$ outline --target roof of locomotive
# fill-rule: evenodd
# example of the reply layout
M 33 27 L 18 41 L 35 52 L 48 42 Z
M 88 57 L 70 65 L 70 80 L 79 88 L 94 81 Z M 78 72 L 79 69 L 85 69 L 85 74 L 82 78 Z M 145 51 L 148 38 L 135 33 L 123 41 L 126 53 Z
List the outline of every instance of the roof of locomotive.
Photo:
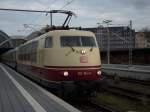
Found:
M 45 38 L 49 36 L 53 36 L 51 37 L 56 36 L 64 36 L 68 35 L 72 36 L 70 35 L 75 36 L 90 36 L 95 37 L 94 33 L 93 33 L 89 31 L 81 30 L 71 29 L 69 30 L 53 30 L 46 33 L 34 39 L 30 40 L 23 44 L 17 47 L 18 48 L 25 45 L 38 40 L 41 39 Z
M 90 36 L 95 37 L 94 33 L 93 33 L 89 31 L 81 30 L 72 29 L 68 30 L 53 30 L 46 33 L 34 39 L 30 40 L 23 44 L 22 44 L 14 49 L 11 50 L 6 53 L 10 53 L 16 51 L 17 49 L 30 43 L 38 40 L 41 39 L 45 38 L 49 36 L 63 36 L 70 35 L 75 36 L 73 35 L 80 36 Z
M 68 30 L 56 30 L 50 31 L 43 35 L 59 36 L 70 35 L 70 36 L 73 35 L 86 36 L 94 36 L 94 33 L 93 33 L 89 31 L 81 30 L 72 29 Z

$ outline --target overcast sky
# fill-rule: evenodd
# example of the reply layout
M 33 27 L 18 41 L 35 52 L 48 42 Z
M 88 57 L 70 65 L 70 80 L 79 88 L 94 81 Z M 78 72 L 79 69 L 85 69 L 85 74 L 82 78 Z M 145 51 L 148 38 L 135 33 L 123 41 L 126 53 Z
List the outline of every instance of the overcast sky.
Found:
M 77 17 L 72 19 L 70 26 L 95 27 L 97 27 L 97 22 L 101 23 L 102 21 L 107 19 L 112 20 L 112 24 L 119 25 L 119 24 L 124 25 L 129 25 L 129 21 L 132 20 L 133 22 L 133 28 L 137 31 L 142 28 L 146 27 L 150 27 L 150 0 L 0 0 L 0 8 L 12 8 L 29 9 L 42 10 L 59 9 L 70 10 L 76 13 Z M 31 29 L 34 30 L 44 25 L 49 24 L 49 18 L 45 14 L 39 13 L 34 13 L 16 12 L 0 11 L 0 29 L 4 31 L 10 35 L 26 35 L 30 33 Z M 34 24 L 34 27 L 35 28 L 24 28 L 23 24 Z M 56 18 L 55 23 L 60 23 L 63 17 L 57 15 Z M 64 5 L 68 3 L 69 5 Z

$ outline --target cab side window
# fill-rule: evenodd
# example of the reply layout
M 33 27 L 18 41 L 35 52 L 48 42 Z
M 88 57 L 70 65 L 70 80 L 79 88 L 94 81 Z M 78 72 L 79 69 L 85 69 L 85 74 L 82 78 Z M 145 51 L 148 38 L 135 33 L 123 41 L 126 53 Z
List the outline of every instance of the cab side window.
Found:
M 47 37 L 45 40 L 45 48 L 52 48 L 52 43 L 53 45 L 52 41 L 52 37 Z

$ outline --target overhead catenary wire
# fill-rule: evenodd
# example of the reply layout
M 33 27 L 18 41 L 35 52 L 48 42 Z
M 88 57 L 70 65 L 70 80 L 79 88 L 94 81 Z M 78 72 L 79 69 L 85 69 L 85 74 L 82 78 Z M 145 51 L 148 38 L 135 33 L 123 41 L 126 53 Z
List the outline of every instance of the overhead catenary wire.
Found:
M 54 13 L 56 12 L 51 12 L 51 9 L 50 11 L 42 10 L 43 11 L 39 10 L 32 10 L 18 9 L 11 9 L 7 8 L 9 9 L 5 8 L 0 8 L 0 10 L 11 11 L 16 11 L 29 12 L 37 12 L 41 13 L 39 12 L 43 13 L 47 13 L 45 14 L 50 13 Z M 72 1 L 67 1 L 67 3 L 58 10 L 61 10 L 72 3 L 74 0 L 70 0 Z M 53 0 L 52 4 L 50 5 L 52 5 L 57 1 L 59 0 Z M 34 19 L 31 21 L 33 24 L 33 21 L 36 22 L 34 21 L 38 19 Z M 63 12 L 59 12 L 62 13 L 68 14 L 69 13 Z M 49 6 L 48 5 L 48 7 L 49 7 Z M 73 13 L 73 15 L 74 15 L 74 14 Z M 39 16 L 38 15 L 38 17 L 39 17 Z M 37 17 L 36 16 L 36 18 L 37 18 Z M 70 21 L 70 20 L 69 19 L 69 21 Z M 27 27 L 26 26 L 26 28 L 27 28 Z M 31 28 L 31 27 L 30 26 L 30 28 Z M 23 30 L 22 29 L 22 31 L 23 31 Z
M 57 10 L 62 10 L 63 9 L 67 6 L 71 4 L 71 3 L 75 1 L 73 0 L 70 1 L 68 0 L 67 3 L 66 3 L 60 8 Z M 44 20 L 45 21 L 47 18 L 44 19 Z M 69 19 L 68 24 L 70 21 Z M 76 18 L 76 15 L 75 16 Z M 70 19 L 71 19 L 71 18 L 70 17 Z
M 38 15 L 33 19 L 31 20 L 32 21 L 28 23 L 30 24 L 34 25 L 32 26 L 35 27 L 34 23 L 38 23 L 37 22 L 39 19 L 42 13 Z M 57 2 L 59 0 L 53 0 L 50 6 L 48 6 L 44 9 L 46 10 L 50 10 L 51 6 Z M 31 33 L 33 30 L 34 29 L 31 29 Z M 38 25 L 41 26 L 45 26 L 43 25 Z M 25 27 L 24 30 L 26 29 Z M 40 3 L 41 3 L 41 2 L 40 1 Z M 49 8 L 50 9 L 48 9 L 48 8 Z
M 59 9 L 60 10 L 61 10 L 65 8 L 67 6 L 71 4 L 74 0 L 70 0 L 72 1 L 66 1 L 68 2 Z M 45 9 L 45 10 L 50 7 L 59 0 L 53 0 L 51 4 L 51 5 L 46 8 Z M 32 24 L 33 20 L 35 22 L 34 20 L 38 20 L 36 19 L 40 16 L 37 16 L 36 18 L 31 21 Z
M 46 10 L 50 10 L 50 7 L 59 0 L 53 0 L 50 6 L 48 6 L 44 9 Z M 40 15 L 36 16 L 37 17 L 33 19 L 30 23 L 34 24 L 32 22 L 36 22 L 38 19 L 39 17 L 42 13 Z M 49 9 L 48 9 L 48 8 L 49 8 Z M 35 21 L 35 20 L 36 20 L 36 21 Z
M 4 8 L 0 8 L 0 10 L 11 11 L 16 11 L 29 12 L 36 12 L 40 13 L 41 11 L 41 15 L 43 13 L 50 13 L 50 9 L 47 11 L 46 9 L 50 7 L 59 0 L 53 0 L 50 6 L 46 7 L 45 10 L 40 11 L 42 10 L 30 10 L 18 9 L 14 9 Z M 34 24 L 38 19 L 40 15 L 37 15 L 39 16 L 35 16 L 37 17 L 33 19 L 29 24 L 31 25 L 31 22 L 34 28 Z M 24 31 L 26 31 L 24 30 L 28 28 L 27 26 L 25 29 L 25 27 L 21 30 Z M 32 30 L 30 26 L 31 32 Z M 24 25 L 24 24 L 23 23 L 23 25 Z M 27 25 L 28 25 L 28 24 L 27 23 Z M 43 26 L 43 25 L 42 24 L 42 26 Z
M 48 11 L 43 11 L 45 10 L 41 11 L 43 10 L 31 10 L 19 9 L 14 9 L 4 8 L 0 8 L 0 10 L 11 11 L 16 11 L 29 12 L 37 12 L 48 13 Z
M 65 7 L 71 4 L 74 0 L 70 0 L 72 1 L 69 1 L 58 10 L 61 10 L 65 8 Z
M 59 9 L 60 10 L 61 10 L 65 8 L 67 6 L 71 4 L 74 0 L 70 0 L 72 1 L 66 1 L 68 2 Z M 51 5 L 46 8 L 45 7 L 45 11 L 48 7 L 51 7 L 54 3 L 58 1 L 59 0 L 53 0 Z M 39 17 L 38 15 L 37 17 L 30 22 L 34 22 L 32 21 L 36 20 L 38 19 L 35 19 Z M 45 20 L 45 19 L 44 18 L 44 20 Z M 69 21 L 70 21 L 70 20 L 69 19 Z M 68 23 L 69 23 L 69 22 L 68 21 Z M 31 30 L 32 32 L 32 29 Z

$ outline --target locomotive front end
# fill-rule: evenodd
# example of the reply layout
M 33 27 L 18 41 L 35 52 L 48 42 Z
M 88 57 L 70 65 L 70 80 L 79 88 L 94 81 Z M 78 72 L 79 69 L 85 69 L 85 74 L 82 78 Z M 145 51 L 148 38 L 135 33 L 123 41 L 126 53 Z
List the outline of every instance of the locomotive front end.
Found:
M 63 84 L 63 88 L 67 88 L 64 90 L 71 90 L 74 88 L 82 89 L 88 91 L 92 91 L 98 83 L 99 84 L 101 77 L 101 67 L 100 54 L 95 35 L 92 32 L 75 30 L 69 30 L 65 31 L 58 31 L 53 33 L 54 37 L 51 39 L 53 47 L 44 50 L 44 66 L 49 69 L 50 72 L 44 76 L 49 80 L 53 80 L 59 82 Z
M 72 81 L 91 80 L 100 80 L 101 76 L 101 65 L 99 49 L 97 44 L 95 36 L 93 33 L 85 31 L 71 30 L 67 31 L 59 31 L 58 35 L 54 38 L 53 37 L 53 41 L 55 41 L 55 46 L 53 43 L 53 48 L 47 49 L 45 49 L 44 66 L 48 68 L 54 68 L 56 72 L 55 74 L 57 78 L 56 80 L 63 81 Z

